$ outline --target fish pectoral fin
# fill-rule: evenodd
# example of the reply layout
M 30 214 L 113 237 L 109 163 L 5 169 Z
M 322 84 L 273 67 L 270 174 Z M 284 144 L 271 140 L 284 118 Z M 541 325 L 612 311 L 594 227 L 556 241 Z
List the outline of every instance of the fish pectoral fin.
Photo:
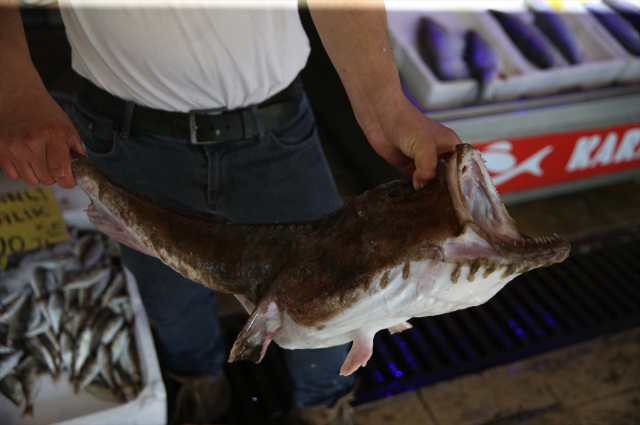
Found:
M 345 376 L 351 375 L 354 372 L 361 366 L 365 366 L 372 354 L 374 333 L 373 333 L 359 329 L 354 332 L 353 344 L 346 359 L 340 371 L 340 375 Z
M 241 360 L 253 361 L 255 363 L 259 363 L 265 355 L 268 346 L 277 331 L 282 325 L 281 313 L 276 303 L 272 301 L 270 302 L 260 302 L 253 312 L 233 345 L 229 359 L 229 362 Z
M 412 325 L 409 323 L 405 321 L 397 325 L 387 328 L 391 335 L 392 334 L 399 333 L 405 330 L 411 329 Z

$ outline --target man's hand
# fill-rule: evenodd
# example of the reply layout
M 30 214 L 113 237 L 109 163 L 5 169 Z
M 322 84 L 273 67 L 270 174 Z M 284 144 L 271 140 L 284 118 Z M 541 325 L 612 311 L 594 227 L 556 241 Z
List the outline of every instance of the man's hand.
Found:
M 383 111 L 376 113 L 377 118 L 361 125 L 368 140 L 376 152 L 388 162 L 406 175 L 413 178 L 414 189 L 418 190 L 435 177 L 435 171 L 439 155 L 453 151 L 460 140 L 454 131 L 428 118 L 418 110 L 403 95 L 394 102 L 385 103 Z
M 353 1 L 307 0 L 314 23 L 334 66 L 338 72 L 347 92 L 357 120 L 375 151 L 399 170 L 412 177 L 416 190 L 422 187 L 435 176 L 438 155 L 453 151 L 456 144 L 462 143 L 455 132 L 427 118 L 410 103 L 403 94 L 397 69 L 387 37 L 386 14 L 383 1 L 357 0 Z
M 22 23 L 17 0 L 0 0 L 0 80 L 0 166 L 11 179 L 22 178 L 29 185 L 58 183 L 61 187 L 68 188 L 75 186 L 70 163 L 70 148 L 85 155 L 79 135 L 67 115 L 49 95 L 31 61 Z
M 9 93 L 3 92 L 0 101 L 0 120 L 3 124 L 0 128 L 0 165 L 9 178 L 16 179 L 21 178 L 31 186 L 41 183 L 47 185 L 57 183 L 65 189 L 75 186 L 70 163 L 70 148 L 85 155 L 78 133 L 67 115 L 42 87 L 22 87 Z

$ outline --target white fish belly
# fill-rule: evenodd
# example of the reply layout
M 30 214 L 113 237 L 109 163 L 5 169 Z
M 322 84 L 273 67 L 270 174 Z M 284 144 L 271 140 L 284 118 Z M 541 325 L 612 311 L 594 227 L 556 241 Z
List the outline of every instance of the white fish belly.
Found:
M 456 283 L 452 283 L 451 276 L 457 265 L 449 263 L 426 261 L 410 263 L 410 270 L 407 278 L 403 279 L 404 264 L 396 267 L 390 271 L 385 289 L 381 288 L 382 273 L 375 277 L 375 282 L 360 300 L 331 319 L 316 327 L 301 326 L 293 321 L 286 311 L 282 313 L 282 326 L 274 336 L 274 341 L 283 348 L 293 349 L 320 348 L 344 344 L 354 339 L 356 332 L 364 332 L 373 336 L 377 331 L 397 325 L 413 317 L 432 316 L 482 304 L 490 299 L 515 276 L 501 277 L 503 269 L 497 269 L 484 280 L 483 275 L 485 269 L 481 268 L 476 272 L 474 281 L 468 281 L 470 267 L 464 266 Z

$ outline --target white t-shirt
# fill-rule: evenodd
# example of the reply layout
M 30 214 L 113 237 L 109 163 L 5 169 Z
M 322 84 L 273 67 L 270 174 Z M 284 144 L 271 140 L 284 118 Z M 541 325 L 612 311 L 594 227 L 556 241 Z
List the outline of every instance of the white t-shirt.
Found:
M 109 93 L 138 104 L 158 109 L 185 112 L 190 110 L 225 107 L 231 109 L 259 103 L 288 86 L 305 65 L 310 51 L 309 43 L 299 18 L 296 1 L 231 1 L 199 0 L 193 1 L 173 0 L 60 0 L 59 4 L 72 50 L 72 66 L 75 71 Z

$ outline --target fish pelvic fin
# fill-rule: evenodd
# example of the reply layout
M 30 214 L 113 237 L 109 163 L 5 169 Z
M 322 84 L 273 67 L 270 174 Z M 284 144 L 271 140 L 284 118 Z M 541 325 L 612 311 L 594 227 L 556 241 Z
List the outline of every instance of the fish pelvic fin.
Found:
M 353 344 L 346 359 L 340 371 L 340 375 L 345 376 L 350 375 L 357 370 L 360 366 L 364 367 L 366 365 L 372 354 L 373 348 L 373 339 L 375 332 L 370 332 L 361 328 L 354 332 Z
M 264 356 L 269 345 L 275 334 L 282 326 L 282 322 L 281 313 L 277 305 L 274 301 L 261 301 L 253 311 L 247 322 L 234 343 L 229 359 L 229 363 L 240 360 L 247 360 L 258 364 Z
M 405 330 L 411 329 L 412 325 L 406 321 L 396 325 L 389 328 L 388 327 L 388 331 L 392 334 L 399 333 Z

